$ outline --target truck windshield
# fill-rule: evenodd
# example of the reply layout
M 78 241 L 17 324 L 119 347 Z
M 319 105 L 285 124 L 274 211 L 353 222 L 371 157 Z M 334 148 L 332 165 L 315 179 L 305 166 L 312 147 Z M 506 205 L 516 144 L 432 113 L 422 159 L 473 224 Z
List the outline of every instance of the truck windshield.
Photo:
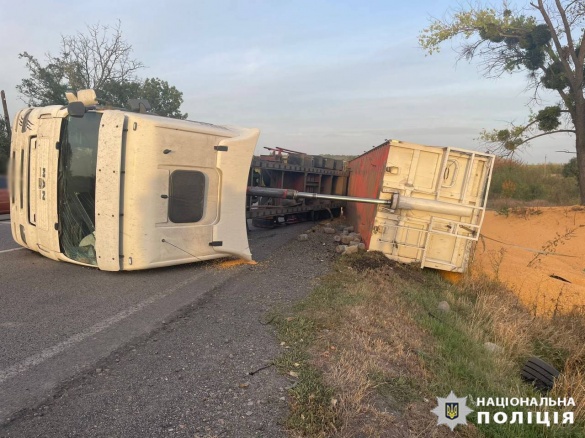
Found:
M 87 112 L 83 118 L 68 117 L 64 122 L 61 130 L 58 184 L 59 239 L 62 252 L 71 259 L 86 264 L 97 265 L 95 246 L 95 198 L 98 137 L 101 113 Z

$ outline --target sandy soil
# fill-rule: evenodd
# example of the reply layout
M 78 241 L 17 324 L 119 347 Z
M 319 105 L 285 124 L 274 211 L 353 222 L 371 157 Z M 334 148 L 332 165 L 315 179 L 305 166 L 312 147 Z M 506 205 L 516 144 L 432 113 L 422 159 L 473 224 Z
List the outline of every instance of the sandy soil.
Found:
M 538 208 L 515 210 L 507 216 L 487 211 L 482 231 L 482 236 L 476 248 L 472 271 L 475 274 L 482 271 L 505 282 L 524 304 L 536 314 L 543 315 L 552 315 L 556 312 L 566 313 L 578 307 L 585 311 L 585 207 L 568 207 Z

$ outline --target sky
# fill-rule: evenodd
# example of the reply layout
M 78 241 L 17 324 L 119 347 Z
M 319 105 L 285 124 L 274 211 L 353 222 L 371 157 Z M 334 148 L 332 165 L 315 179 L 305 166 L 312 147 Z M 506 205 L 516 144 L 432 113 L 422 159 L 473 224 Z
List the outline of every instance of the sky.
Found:
M 449 146 L 482 151 L 486 148 L 477 138 L 482 129 L 503 129 L 510 121 L 520 124 L 526 121 L 532 94 L 525 90 L 526 83 L 522 74 L 493 79 L 484 78 L 478 64 L 459 61 L 453 47 L 447 43 L 440 53 L 428 57 L 418 45 L 418 35 L 432 17 L 443 17 L 449 9 L 457 6 L 457 1 L 434 0 L 414 1 L 304 1 L 258 0 L 236 1 L 109 0 L 93 1 L 28 1 L 25 7 L 17 7 L 14 2 L 0 1 L 0 88 L 5 90 L 11 117 L 25 105 L 15 87 L 29 74 L 18 54 L 25 50 L 42 61 L 48 52 L 57 54 L 62 35 L 72 35 L 94 24 L 114 25 L 120 20 L 124 38 L 132 45 L 134 57 L 146 65 L 138 76 L 162 78 L 183 92 L 182 111 L 189 113 L 189 119 L 210 123 L 260 128 L 261 134 L 256 152 L 266 152 L 263 147 L 281 147 L 308 153 L 358 155 L 389 139 L 439 146 Z M 567 135 L 544 137 L 517 157 L 526 163 L 566 162 L 575 155 L 554 151 L 574 149 L 574 139 Z M 544 97 L 555 103 L 554 95 Z

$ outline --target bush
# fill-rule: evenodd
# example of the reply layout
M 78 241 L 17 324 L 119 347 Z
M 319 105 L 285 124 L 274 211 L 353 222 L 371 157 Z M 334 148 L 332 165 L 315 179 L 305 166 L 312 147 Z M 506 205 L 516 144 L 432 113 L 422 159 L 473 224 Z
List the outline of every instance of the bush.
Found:
M 574 157 L 568 163 L 563 166 L 563 169 L 562 173 L 564 177 L 573 177 L 578 178 L 579 174 L 579 170 L 578 166 L 577 159 L 578 158 Z
M 496 204 L 500 205 L 504 201 L 540 202 L 547 205 L 571 205 L 579 203 L 579 193 L 577 179 L 571 174 L 565 175 L 567 166 L 571 164 L 544 164 L 530 165 L 524 164 L 517 160 L 497 158 L 495 162 L 489 196 L 488 205 L 492 207 Z

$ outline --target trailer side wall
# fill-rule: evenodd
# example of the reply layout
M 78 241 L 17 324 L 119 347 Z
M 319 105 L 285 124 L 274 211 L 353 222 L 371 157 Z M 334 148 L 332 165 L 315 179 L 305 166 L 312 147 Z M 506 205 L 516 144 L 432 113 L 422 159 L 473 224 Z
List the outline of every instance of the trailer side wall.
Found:
M 350 175 L 347 195 L 352 196 L 379 199 L 382 186 L 390 145 L 384 144 L 360 156 L 349 162 Z M 372 233 L 372 228 L 377 212 L 377 206 L 373 204 L 359 203 L 350 202 L 346 204 L 345 211 L 348 219 L 362 236 L 364 242 L 368 249 Z

